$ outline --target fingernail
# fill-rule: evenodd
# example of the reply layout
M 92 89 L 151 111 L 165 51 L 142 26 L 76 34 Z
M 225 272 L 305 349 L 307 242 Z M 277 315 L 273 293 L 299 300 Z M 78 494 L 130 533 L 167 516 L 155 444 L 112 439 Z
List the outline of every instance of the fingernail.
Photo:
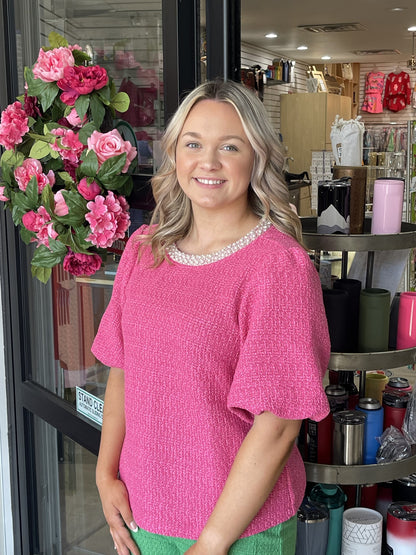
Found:
M 130 527 L 133 532 L 137 532 L 138 531 L 138 527 L 136 523 L 133 520 L 130 524 Z

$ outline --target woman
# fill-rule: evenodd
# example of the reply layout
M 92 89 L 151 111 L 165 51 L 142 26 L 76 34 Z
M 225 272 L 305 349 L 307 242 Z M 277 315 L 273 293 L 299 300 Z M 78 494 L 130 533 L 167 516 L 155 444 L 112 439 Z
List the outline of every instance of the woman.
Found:
M 282 174 L 283 156 L 262 104 L 251 91 L 236 83 L 215 81 L 201 85 L 186 97 L 168 126 L 164 138 L 164 161 L 152 183 L 156 206 L 150 227 L 144 226 L 131 237 L 119 265 L 112 297 L 93 346 L 94 355 L 111 368 L 106 391 L 101 445 L 97 466 L 97 483 L 105 515 L 118 553 L 140 555 L 185 553 L 195 555 L 294 553 L 296 534 L 296 512 L 304 493 L 306 473 L 295 443 L 303 418 L 323 419 L 329 410 L 321 382 L 329 359 L 329 340 L 318 275 L 301 244 L 300 221 L 290 207 Z

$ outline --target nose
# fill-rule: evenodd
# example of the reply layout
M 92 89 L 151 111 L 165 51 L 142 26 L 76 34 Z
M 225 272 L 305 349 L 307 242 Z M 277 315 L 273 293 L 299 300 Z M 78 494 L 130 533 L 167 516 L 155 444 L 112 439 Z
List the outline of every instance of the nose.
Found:
M 201 155 L 200 164 L 202 169 L 209 170 L 215 170 L 221 168 L 221 163 L 217 149 L 213 148 L 207 148 L 202 150 Z

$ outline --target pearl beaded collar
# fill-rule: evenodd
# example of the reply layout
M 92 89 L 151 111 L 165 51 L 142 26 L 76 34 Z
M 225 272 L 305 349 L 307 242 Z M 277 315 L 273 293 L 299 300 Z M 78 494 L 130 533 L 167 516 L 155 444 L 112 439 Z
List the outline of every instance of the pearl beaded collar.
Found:
M 213 253 L 197 255 L 184 253 L 177 248 L 176 244 L 170 246 L 167 250 L 168 255 L 176 262 L 187 265 L 194 266 L 199 266 L 209 264 L 223 259 L 238 251 L 252 242 L 270 227 L 271 222 L 265 218 L 262 218 L 257 225 L 257 226 L 240 239 L 229 245 Z

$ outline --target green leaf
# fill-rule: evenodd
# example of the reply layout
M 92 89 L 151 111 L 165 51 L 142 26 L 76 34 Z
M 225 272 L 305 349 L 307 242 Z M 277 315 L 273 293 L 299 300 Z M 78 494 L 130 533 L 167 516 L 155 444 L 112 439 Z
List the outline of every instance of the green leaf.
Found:
M 97 175 L 98 179 L 107 182 L 111 178 L 116 175 L 120 173 L 124 167 L 127 157 L 127 153 L 122 153 L 122 154 L 112 157 L 106 160 L 101 166 L 99 171 Z
M 6 150 L 2 155 L 0 160 L 0 164 L 4 172 L 4 169 L 6 165 L 10 167 L 16 167 L 22 164 L 24 160 L 24 155 L 20 152 L 16 152 L 12 150 Z
M 78 50 L 73 50 L 72 52 L 75 62 L 76 65 L 84 65 L 84 62 L 88 62 L 91 60 L 90 56 L 86 53 L 82 51 Z
M 48 36 L 48 39 L 51 47 L 54 48 L 64 47 L 68 47 L 68 41 L 62 36 L 56 32 L 52 31 Z
M 105 107 L 100 99 L 97 94 L 93 94 L 91 97 L 90 108 L 91 106 L 91 113 L 94 123 L 98 129 L 101 125 L 104 119 L 105 113 Z
M 33 72 L 31 68 L 25 67 L 24 72 L 24 77 L 26 82 L 28 86 L 27 94 L 30 96 L 34 96 L 39 97 L 48 86 L 48 84 L 40 79 L 35 79 Z
M 100 181 L 103 187 L 108 190 L 112 190 L 116 191 L 120 194 L 127 196 L 131 193 L 132 187 L 133 186 L 132 179 L 130 175 L 123 174 L 119 176 L 113 177 L 107 181 Z
M 90 150 L 87 153 L 80 167 L 80 171 L 83 176 L 95 177 L 98 171 L 98 160 L 97 156 L 94 151 Z
M 125 112 L 128 110 L 130 103 L 130 99 L 126 92 L 119 92 L 111 99 L 111 103 L 115 110 L 119 112 Z
M 59 92 L 59 89 L 56 83 L 47 83 L 46 86 L 42 92 L 38 94 L 40 100 L 44 111 L 48 110 L 53 103 L 55 99 Z
M 82 95 L 78 97 L 78 98 L 75 102 L 75 108 L 78 115 L 81 120 L 82 121 L 88 109 L 90 103 L 90 99 L 88 95 Z
M 25 212 L 37 209 L 37 202 L 35 206 L 25 194 L 19 190 L 20 191 L 11 191 L 11 200 L 13 207 L 12 216 L 15 212 L 13 219 L 15 222 L 15 216 L 18 218 L 22 216 Z
M 29 157 L 35 159 L 40 160 L 51 154 L 51 149 L 49 143 L 40 140 L 36 140 L 33 145 L 30 151 Z
M 90 232 L 89 228 L 82 227 L 80 228 L 76 228 L 82 231 L 73 233 L 71 228 L 65 231 L 59 235 L 59 240 L 64 244 L 68 246 L 73 252 L 89 254 L 89 250 L 91 243 L 86 242 L 80 233 L 84 234 L 84 230 L 86 230 L 85 236 L 87 236 Z
M 38 206 L 39 201 L 38 184 L 36 176 L 33 176 L 30 180 L 26 188 L 25 193 L 32 208 L 32 209 L 36 209 Z
M 80 129 L 78 135 L 80 141 L 83 145 L 87 145 L 88 141 L 88 139 L 97 128 L 92 122 L 89 122 Z
M 44 245 L 37 247 L 33 256 L 32 261 L 32 265 L 47 268 L 51 268 L 57 264 L 63 261 L 63 259 L 67 253 L 67 247 L 59 241 L 49 238 L 49 248 Z
M 61 191 L 69 210 L 68 214 L 64 216 L 55 216 L 56 221 L 63 224 L 67 225 L 72 226 L 82 225 L 85 221 L 85 215 L 88 211 L 86 206 L 87 202 L 77 191 L 65 191 L 67 190 Z
M 48 185 L 46 185 L 42 191 L 41 196 L 41 204 L 45 207 L 49 214 L 53 214 L 55 206 L 54 197 L 54 195 L 51 187 L 48 183 Z
M 111 93 L 110 86 L 107 84 L 106 86 L 96 91 L 95 93 L 106 106 L 109 106 L 111 102 Z
M 59 177 L 60 177 L 65 184 L 73 184 L 74 182 L 73 178 L 71 176 L 68 172 L 58 172 Z
M 31 271 L 32 277 L 36 278 L 43 283 L 46 284 L 50 277 L 52 272 L 51 268 L 46 268 L 35 266 L 32 263 L 31 267 Z
M 23 241 L 26 245 L 29 245 L 33 237 L 34 239 L 35 235 L 35 234 L 27 229 L 23 226 L 21 226 L 20 229 L 20 235 Z

